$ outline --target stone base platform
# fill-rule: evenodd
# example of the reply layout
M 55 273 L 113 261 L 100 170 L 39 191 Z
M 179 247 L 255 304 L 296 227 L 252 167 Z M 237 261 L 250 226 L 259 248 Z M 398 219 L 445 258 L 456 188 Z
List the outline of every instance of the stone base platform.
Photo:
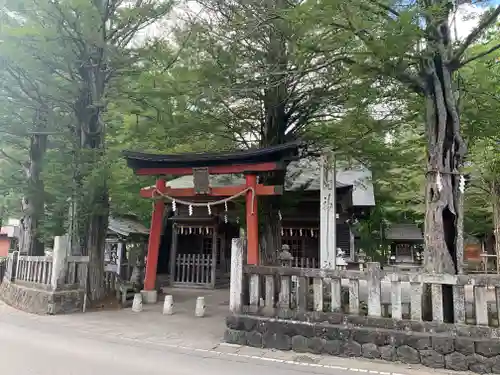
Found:
M 428 367 L 480 373 L 500 373 L 500 339 L 479 337 L 452 336 L 448 333 L 422 332 L 412 332 L 395 329 L 374 328 L 324 322 L 309 322 L 245 315 L 231 315 L 226 320 L 225 342 L 262 348 L 270 348 L 317 354 L 327 354 L 343 357 L 360 357 L 402 362 L 409 364 L 421 364 Z
M 81 290 L 70 290 L 54 291 L 39 289 L 28 283 L 14 283 L 4 279 L 0 285 L 0 299 L 9 305 L 17 309 L 30 313 L 42 315 L 49 315 L 73 313 L 83 311 L 84 292 Z

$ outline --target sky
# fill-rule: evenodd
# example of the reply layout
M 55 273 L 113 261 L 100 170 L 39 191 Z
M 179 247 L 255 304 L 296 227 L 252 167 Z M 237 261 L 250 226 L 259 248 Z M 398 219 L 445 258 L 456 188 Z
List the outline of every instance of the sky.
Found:
M 457 36 L 460 41 L 467 36 L 477 24 L 480 17 L 484 10 L 484 8 L 475 5 L 469 4 L 462 4 L 459 8 L 456 14 L 455 20 L 452 20 L 452 25 L 453 31 L 457 30 Z M 500 0 L 495 0 L 495 2 L 500 2 Z
M 140 42 L 150 38 L 154 38 L 163 37 L 167 39 L 169 38 L 169 30 L 173 26 L 181 22 L 187 9 L 189 9 L 190 13 L 195 13 L 199 16 L 203 16 L 203 10 L 197 2 L 192 0 L 185 0 L 176 8 L 168 21 L 165 21 L 152 25 L 142 32 L 137 41 Z M 481 14 L 485 11 L 485 4 L 491 6 L 500 5 L 500 0 L 491 0 L 480 6 L 473 4 L 470 2 L 460 5 L 455 18 L 451 21 L 454 31 L 456 30 L 457 36 L 459 40 L 465 38 L 477 24 Z

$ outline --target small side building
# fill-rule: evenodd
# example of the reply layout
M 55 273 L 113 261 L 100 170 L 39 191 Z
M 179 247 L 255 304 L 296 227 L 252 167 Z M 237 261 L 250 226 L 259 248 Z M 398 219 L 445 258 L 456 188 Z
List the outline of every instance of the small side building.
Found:
M 122 279 L 126 280 L 130 279 L 132 269 L 138 260 L 143 265 L 148 239 L 149 229 L 140 222 L 131 214 L 126 216 L 110 216 L 109 221 L 104 258 L 105 264 L 105 271 L 118 273 Z
M 385 239 L 390 242 L 390 255 L 388 261 L 389 265 L 410 266 L 420 266 L 422 262 L 424 239 L 422 230 L 415 224 L 394 223 L 388 227 L 385 233 Z

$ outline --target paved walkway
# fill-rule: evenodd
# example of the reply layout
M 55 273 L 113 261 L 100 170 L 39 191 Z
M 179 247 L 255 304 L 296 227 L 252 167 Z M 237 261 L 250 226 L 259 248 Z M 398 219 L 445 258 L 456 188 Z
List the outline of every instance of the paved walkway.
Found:
M 30 315 L 13 309 L 0 302 L 0 363 L 11 363 L 13 358 L 18 358 L 21 362 L 10 368 L 12 374 L 20 375 L 29 374 L 54 375 L 59 374 L 82 374 L 86 373 L 105 374 L 157 373 L 190 374 L 203 371 L 204 367 L 190 363 L 191 359 L 215 358 L 218 362 L 205 363 L 207 375 L 237 373 L 247 374 L 261 372 L 265 375 L 285 375 L 290 372 L 347 375 L 357 371 L 377 375 L 411 375 L 450 374 L 445 371 L 437 371 L 422 367 L 353 358 L 344 358 L 244 347 L 221 343 L 224 330 L 224 319 L 228 311 L 228 291 L 178 290 L 171 291 L 175 304 L 175 315 L 165 316 L 161 314 L 162 304 L 145 306 L 143 313 L 133 313 L 130 309 L 93 312 L 61 316 L 42 316 Z M 87 372 L 80 369 L 64 372 L 67 367 L 49 372 L 47 358 L 58 359 L 54 352 L 65 353 L 61 364 L 70 365 L 79 359 Z M 194 318 L 195 301 L 198 295 L 204 295 L 207 302 L 207 316 L 203 318 Z M 41 371 L 25 370 L 22 366 L 31 364 L 31 359 L 23 363 L 21 357 L 28 352 L 34 359 L 39 357 Z M 36 355 L 39 347 L 46 348 Z M 155 366 L 144 361 L 151 360 Z M 96 370 L 101 364 L 102 370 Z M 44 351 L 51 352 L 44 356 Z

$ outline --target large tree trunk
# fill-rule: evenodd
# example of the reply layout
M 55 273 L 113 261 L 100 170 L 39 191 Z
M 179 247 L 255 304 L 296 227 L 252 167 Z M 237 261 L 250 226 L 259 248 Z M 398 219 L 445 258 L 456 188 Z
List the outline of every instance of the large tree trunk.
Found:
M 260 263 L 267 265 L 275 265 L 277 261 L 277 257 L 281 248 L 281 224 L 279 214 L 281 207 L 281 196 L 264 196 L 261 202 L 262 210 L 261 209 L 260 254 Z M 284 185 L 284 173 L 276 173 L 276 175 L 269 176 L 264 182 L 270 185 Z
M 92 205 L 94 212 L 90 215 L 87 234 L 86 249 L 89 256 L 89 296 L 92 301 L 99 301 L 105 297 L 104 282 L 104 254 L 105 242 L 108 224 L 109 205 L 107 188 L 100 186 L 95 190 Z
M 437 28 L 437 42 L 440 46 L 432 59 L 426 61 L 426 67 L 427 78 L 425 95 L 426 103 L 426 129 L 428 140 L 428 155 L 426 187 L 425 244 L 424 261 L 425 271 L 431 273 L 444 273 L 455 274 L 457 270 L 456 248 L 457 244 L 457 236 L 460 231 L 457 227 L 458 223 L 460 193 L 459 189 L 460 171 L 466 151 L 466 147 L 460 134 L 460 124 L 451 71 L 445 62 L 449 60 L 449 53 L 451 53 L 451 42 L 446 18 Z M 451 287 L 443 287 L 443 299 L 445 310 L 445 321 L 453 321 L 453 307 Z
M 498 262 L 500 254 L 500 176 L 492 180 L 491 187 L 491 194 L 493 213 L 493 228 L 495 252 L 497 256 L 497 272 L 500 272 L 500 262 Z
M 23 215 L 21 229 L 21 244 L 20 248 L 21 252 L 33 256 L 43 256 L 45 251 L 43 242 L 40 231 L 40 225 L 45 213 L 45 194 L 44 185 L 42 177 L 43 161 L 46 152 L 47 144 L 47 135 L 43 134 L 35 134 L 30 137 L 29 159 L 27 167 L 26 165 L 27 190 L 22 202 Z M 35 121 L 40 122 L 38 115 Z
M 104 107 L 104 93 L 106 81 L 106 70 L 102 67 L 106 65 L 103 48 L 95 48 L 91 55 L 82 57 L 83 63 L 79 70 L 84 82 L 76 108 L 76 115 L 78 119 L 77 136 L 80 142 L 80 150 L 77 163 L 77 170 L 74 176 L 76 185 L 78 190 L 85 186 L 86 193 L 81 195 L 84 200 L 79 200 L 76 205 L 78 221 L 76 228 L 80 236 L 80 243 L 84 246 L 83 253 L 89 256 L 89 266 L 88 291 L 91 301 L 98 301 L 105 297 L 104 282 L 104 255 L 105 239 L 107 231 L 109 211 L 108 173 L 105 161 L 105 127 L 101 118 Z
M 288 58 L 286 42 L 281 21 L 277 18 L 269 29 L 269 42 L 267 50 L 267 62 L 269 69 L 267 86 L 264 97 L 264 103 L 265 117 L 263 123 L 262 137 L 260 147 L 266 147 L 285 143 L 285 133 L 288 125 L 286 109 L 286 105 L 288 98 L 287 82 L 283 72 L 287 71 Z M 281 225 L 279 217 L 281 206 L 281 196 L 266 196 L 261 198 L 261 234 L 260 238 L 261 248 L 261 263 L 266 264 L 274 264 L 281 249 Z M 280 172 L 269 173 L 263 180 L 264 184 L 273 185 L 285 185 L 285 172 Z M 270 15 L 286 9 L 286 2 L 282 0 L 268 1 L 268 8 Z

